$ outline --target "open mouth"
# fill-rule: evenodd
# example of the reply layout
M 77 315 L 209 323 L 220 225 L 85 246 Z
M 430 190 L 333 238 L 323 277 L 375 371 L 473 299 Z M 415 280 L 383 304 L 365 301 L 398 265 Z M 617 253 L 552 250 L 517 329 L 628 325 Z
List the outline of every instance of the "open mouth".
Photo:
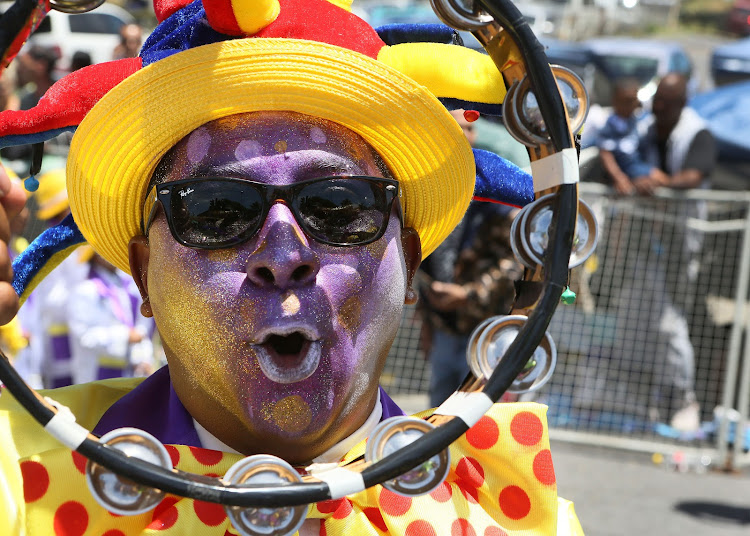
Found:
M 298 382 L 310 377 L 316 370 L 320 361 L 322 342 L 313 334 L 304 330 L 291 330 L 283 332 L 271 332 L 264 334 L 258 343 L 252 345 L 262 372 L 272 381 L 284 384 Z

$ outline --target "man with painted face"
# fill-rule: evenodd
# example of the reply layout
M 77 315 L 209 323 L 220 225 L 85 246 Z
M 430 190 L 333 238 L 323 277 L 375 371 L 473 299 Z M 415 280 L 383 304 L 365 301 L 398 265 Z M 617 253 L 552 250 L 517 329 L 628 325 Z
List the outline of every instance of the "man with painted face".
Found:
M 251 112 L 209 122 L 178 142 L 162 160 L 150 182 L 160 202 L 147 209 L 144 233 L 129 241 L 130 263 L 144 298 L 142 313 L 155 317 L 170 366 L 172 383 L 178 396 L 197 423 L 199 433 L 206 431 L 240 453 L 269 452 L 295 463 L 338 460 L 341 445 L 333 457 L 323 454 L 356 431 L 368 418 L 377 423 L 383 414 L 377 381 L 400 320 L 402 305 L 416 300 L 410 283 L 420 260 L 420 240 L 414 229 L 401 227 L 396 183 L 375 150 L 356 133 L 332 122 L 293 112 Z M 226 213 L 228 204 L 241 213 Z M 250 220 L 241 212 L 253 210 Z M 165 186 L 172 190 L 162 197 Z
M 504 93 L 503 81 L 488 57 L 451 44 L 403 43 L 403 34 L 389 46 L 370 26 L 350 13 L 348 0 L 256 0 L 252 2 L 155 2 L 160 24 L 144 46 L 140 58 L 85 68 L 41 107 L 56 106 L 55 123 L 41 121 L 36 131 L 60 127 L 61 116 L 78 125 L 68 161 L 69 193 L 75 227 L 109 263 L 130 270 L 142 294 L 141 314 L 155 318 L 169 365 L 145 380 L 111 380 L 49 392 L 49 396 L 72 409 L 78 423 L 100 435 L 122 427 L 140 428 L 165 444 L 175 469 L 219 477 L 244 456 L 273 453 L 304 473 L 357 459 L 377 422 L 402 413 L 377 384 L 405 304 L 416 300 L 411 281 L 422 257 L 432 252 L 460 220 L 472 196 L 476 171 L 471 149 L 457 124 L 436 96 L 498 106 Z M 577 535 L 581 531 L 571 505 L 557 496 L 542 405 L 497 405 L 451 447 L 453 464 L 446 480 L 429 495 L 405 498 L 379 486 L 310 506 L 300 534 L 555 534 L 557 525 Z M 0 507 L 18 533 L 51 535 L 60 527 L 77 534 L 131 535 L 163 530 L 219 536 L 236 533 L 221 506 L 167 495 L 154 510 L 126 518 L 111 516 L 87 491 L 83 458 L 40 431 L 9 397 L 0 400 L 0 453 L 9 500 Z M 79 88 L 92 79 L 114 87 L 101 96 Z M 468 67 L 478 76 L 458 76 L 444 65 Z M 84 104 L 65 106 L 72 86 Z M 518 168 L 498 164 L 509 181 Z M 451 30 L 437 28 L 436 35 L 450 43 Z M 0 137 L 25 126 L 11 121 Z M 10 299 L 3 315 L 14 309 Z

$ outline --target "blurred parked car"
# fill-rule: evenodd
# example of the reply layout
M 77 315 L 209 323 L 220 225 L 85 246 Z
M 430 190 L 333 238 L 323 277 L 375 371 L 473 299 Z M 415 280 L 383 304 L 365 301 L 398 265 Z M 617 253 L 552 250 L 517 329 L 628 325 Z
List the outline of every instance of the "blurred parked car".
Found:
M 421 24 L 442 23 L 434 12 L 429 3 L 421 3 L 417 4 L 400 2 L 390 3 L 383 3 L 379 2 L 375 4 L 354 4 L 353 12 L 376 28 L 389 24 L 397 24 L 414 23 Z M 537 37 L 550 34 L 556 30 L 555 23 L 546 7 L 534 4 L 520 4 L 516 6 L 523 15 L 532 30 Z M 479 43 L 470 32 L 461 31 L 460 34 L 466 46 L 479 50 L 483 50 Z
M 716 86 L 728 84 L 750 78 L 750 37 L 738 41 L 716 47 L 712 52 L 710 65 L 712 77 Z
M 743 36 L 750 35 L 750 0 L 735 0 L 733 5 L 728 14 L 727 25 L 727 29 L 731 32 Z
M 112 60 L 112 51 L 119 42 L 119 33 L 122 26 L 128 23 L 134 22 L 134 18 L 125 10 L 113 4 L 105 3 L 93 11 L 86 13 L 69 15 L 52 9 L 28 40 L 28 44 L 36 44 L 56 48 L 59 52 L 60 61 L 58 68 L 67 69 L 74 53 L 80 51 L 88 53 L 94 64 Z M 11 6 L 13 2 L 0 2 L 0 13 L 4 12 Z
M 689 80 L 688 91 L 691 95 L 696 93 L 699 81 L 693 77 L 693 65 L 687 52 L 679 43 L 650 39 L 622 38 L 596 38 L 585 41 L 594 57 L 595 64 L 611 83 L 625 77 L 637 78 L 642 86 L 638 96 L 642 102 L 649 103 L 652 98 L 659 80 L 668 73 L 677 72 L 686 76 Z M 611 100 L 611 86 L 607 95 L 601 94 L 607 105 Z

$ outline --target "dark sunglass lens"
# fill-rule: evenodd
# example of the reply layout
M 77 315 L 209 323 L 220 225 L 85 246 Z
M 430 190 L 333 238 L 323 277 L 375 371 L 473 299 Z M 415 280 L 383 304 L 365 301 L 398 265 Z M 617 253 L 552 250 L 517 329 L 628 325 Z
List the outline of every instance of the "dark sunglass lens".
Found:
M 176 231 L 185 243 L 198 247 L 216 247 L 236 242 L 254 232 L 260 223 L 262 208 L 262 199 L 260 193 L 250 185 L 238 182 L 202 179 L 183 184 L 173 190 L 171 198 L 172 220 Z
M 387 222 L 387 198 L 382 185 L 365 179 L 342 178 L 315 182 L 305 186 L 300 193 L 297 200 L 299 214 L 310 235 L 321 241 L 336 244 L 356 244 L 369 241 L 376 237 Z

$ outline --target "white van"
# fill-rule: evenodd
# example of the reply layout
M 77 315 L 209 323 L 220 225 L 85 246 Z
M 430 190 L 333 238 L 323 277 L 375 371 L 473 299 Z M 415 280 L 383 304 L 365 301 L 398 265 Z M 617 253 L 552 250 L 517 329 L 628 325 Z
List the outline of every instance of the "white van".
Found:
M 27 43 L 57 48 L 61 59 L 57 69 L 66 70 L 74 53 L 80 50 L 87 53 L 91 56 L 93 64 L 111 60 L 113 50 L 119 42 L 119 33 L 122 26 L 136 21 L 127 11 L 113 4 L 105 3 L 91 12 L 69 15 L 53 10 L 47 15 L 38 28 L 28 39 Z M 0 13 L 4 12 L 11 6 L 13 2 L 0 2 Z

